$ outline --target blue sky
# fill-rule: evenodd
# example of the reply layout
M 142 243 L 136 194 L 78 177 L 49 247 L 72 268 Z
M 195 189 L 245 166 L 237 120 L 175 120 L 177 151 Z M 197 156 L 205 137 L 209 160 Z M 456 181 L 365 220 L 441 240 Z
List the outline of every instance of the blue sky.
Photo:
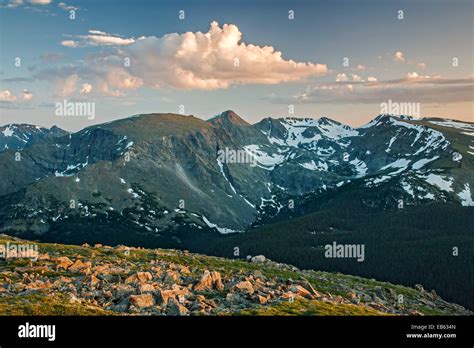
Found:
M 1 48 L 0 85 L 0 124 L 24 122 L 49 126 L 56 124 L 70 130 L 135 114 L 150 112 L 176 112 L 184 105 L 185 114 L 192 114 L 205 119 L 231 108 L 251 123 L 268 116 L 328 117 L 353 125 L 359 125 L 380 113 L 380 104 L 388 100 L 420 103 L 422 116 L 436 116 L 473 120 L 473 2 L 469 0 L 442 1 L 438 0 L 382 1 L 369 0 L 299 1 L 142 1 L 114 0 L 90 1 L 2 0 L 0 11 Z M 65 100 L 95 102 L 97 116 L 94 120 L 59 117 L 54 114 L 55 103 Z M 132 67 L 124 67 L 121 60 L 132 57 Z M 229 67 L 236 57 L 242 63 L 234 69 Z M 205 36 L 214 20 L 213 35 Z M 294 105 L 295 115 L 289 115 L 289 105 Z M 181 10 L 186 11 L 184 20 L 178 17 Z M 15 66 L 15 58 L 21 58 L 21 66 Z M 290 10 L 294 10 L 294 19 L 287 18 Z M 342 64 L 345 57 L 349 58 L 349 67 Z M 75 20 L 70 19 L 70 10 L 75 11 Z M 165 40 L 163 35 L 177 33 Z M 272 46 L 273 50 L 265 51 L 264 46 Z M 399 19 L 399 10 L 403 10 L 403 19 Z

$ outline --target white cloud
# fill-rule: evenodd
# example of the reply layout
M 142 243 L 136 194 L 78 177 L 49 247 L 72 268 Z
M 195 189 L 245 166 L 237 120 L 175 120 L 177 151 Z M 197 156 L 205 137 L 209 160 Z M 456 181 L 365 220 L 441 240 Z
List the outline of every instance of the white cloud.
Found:
M 140 63 L 131 65 L 131 73 L 142 79 L 147 86 L 154 87 L 168 86 L 187 89 L 209 89 L 226 88 L 232 85 L 245 84 L 275 84 L 284 82 L 297 81 L 313 76 L 321 75 L 327 73 L 327 67 L 323 64 L 304 63 L 284 59 L 281 52 L 277 51 L 271 46 L 258 46 L 241 42 L 242 35 L 237 26 L 230 24 L 224 24 L 221 28 L 215 20 L 207 33 L 195 32 L 189 32 L 182 34 L 169 34 L 159 38 L 155 37 L 142 38 L 130 45 L 123 47 L 123 56 Z
M 29 91 L 25 89 L 17 96 L 12 92 L 10 90 L 6 90 L 0 91 L 0 102 L 7 103 L 9 103 L 17 101 L 28 101 L 32 100 L 33 96 L 32 92 Z
M 236 25 L 226 24 L 221 27 L 217 22 L 212 22 L 208 32 L 188 32 L 181 34 L 173 33 L 158 37 L 124 38 L 98 30 L 90 30 L 87 35 L 75 36 L 73 40 L 66 40 L 61 43 L 69 47 L 92 46 L 117 46 L 114 53 L 109 52 L 93 56 L 94 62 L 88 65 L 102 69 L 98 75 L 102 79 L 95 84 L 97 90 L 109 95 L 120 95 L 126 90 L 130 90 L 143 86 L 153 88 L 171 87 L 181 89 L 217 89 L 242 84 L 273 84 L 303 80 L 313 76 L 323 75 L 328 71 L 325 64 L 304 63 L 283 59 L 282 53 L 269 46 L 258 46 L 241 42 L 242 34 Z M 123 67 L 124 59 L 129 59 L 131 63 L 130 67 Z
M 53 1 L 51 0 L 11 0 L 6 3 L 6 5 L 0 4 L 0 8 L 8 8 L 13 9 L 18 7 L 22 7 L 26 9 L 28 9 L 32 11 L 45 13 L 49 13 L 49 11 L 45 10 L 40 10 L 34 7 L 28 5 L 39 5 L 41 6 L 48 5 Z
M 33 96 L 32 92 L 29 91 L 25 89 L 22 91 L 21 98 L 26 101 L 30 101 L 33 97 Z
M 110 34 L 102 31 L 96 30 L 89 30 L 87 35 L 77 35 L 73 37 L 77 40 L 66 40 L 61 42 L 62 45 L 68 47 L 74 47 L 97 46 L 114 46 L 127 45 L 132 44 L 136 40 L 133 38 L 124 38 L 114 34 Z
M 351 74 L 352 80 L 353 81 L 359 82 L 363 81 L 361 77 L 355 74 Z
M 66 97 L 71 95 L 76 91 L 78 80 L 79 82 L 79 76 L 76 74 L 72 74 L 65 79 L 61 79 L 57 81 L 57 92 L 56 94 L 61 97 Z
M 35 5 L 47 5 L 51 3 L 53 1 L 51 0 L 29 0 L 28 2 Z
M 338 74 L 337 74 L 336 78 L 336 82 L 344 81 L 348 81 L 348 76 L 347 78 L 346 74 L 342 73 Z
M 417 64 L 418 67 L 422 69 L 425 69 L 427 67 L 426 63 L 421 62 Z
M 73 48 L 78 46 L 78 43 L 76 41 L 72 40 L 63 40 L 61 43 L 62 46 Z
M 372 76 L 369 76 L 367 79 L 368 82 L 376 82 L 377 80 L 377 78 Z
M 14 8 L 18 6 L 23 5 L 23 0 L 12 0 L 4 7 L 10 8 Z
M 58 5 L 58 7 L 66 11 L 69 11 L 74 10 L 74 11 L 78 10 L 78 7 L 77 7 L 70 5 L 67 4 L 63 2 L 60 2 Z
M 91 84 L 87 83 L 83 83 L 82 86 L 82 88 L 80 92 L 82 94 L 89 94 L 92 90 L 93 88 Z
M 0 101 L 5 102 L 12 102 L 16 100 L 17 99 L 15 95 L 9 90 L 2 90 L 4 91 L 0 91 Z
M 407 81 L 405 82 L 411 82 L 416 81 L 425 80 L 433 78 L 441 78 L 438 76 L 432 76 L 434 77 L 427 75 L 420 75 L 416 72 L 409 72 L 406 76 L 405 80 Z
M 404 62 L 405 60 L 405 58 L 403 52 L 399 51 L 398 51 L 393 54 L 393 59 L 398 62 Z
M 125 95 L 124 91 L 137 89 L 143 85 L 143 81 L 142 79 L 132 75 L 125 70 L 118 68 L 111 68 L 103 73 L 103 74 L 97 77 L 97 81 L 96 83 L 99 91 L 104 94 L 110 96 L 120 97 Z
M 359 63 L 356 67 L 356 71 L 357 70 L 361 71 L 366 69 L 366 67 L 364 65 L 360 64 Z

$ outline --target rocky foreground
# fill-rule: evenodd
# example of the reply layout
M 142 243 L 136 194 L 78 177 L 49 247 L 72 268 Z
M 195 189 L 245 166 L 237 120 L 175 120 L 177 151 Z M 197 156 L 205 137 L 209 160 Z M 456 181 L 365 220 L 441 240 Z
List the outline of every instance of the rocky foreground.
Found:
M 0 315 L 7 315 L 470 315 L 474 314 L 459 305 L 444 301 L 434 291 L 428 292 L 418 285 L 412 288 L 352 276 L 316 271 L 299 270 L 292 266 L 271 261 L 260 255 L 249 260 L 233 260 L 194 254 L 185 251 L 85 245 L 79 246 L 38 243 L 38 256 L 34 259 L 13 257 L 0 260 Z M 0 235 L 0 244 L 15 243 L 33 243 Z

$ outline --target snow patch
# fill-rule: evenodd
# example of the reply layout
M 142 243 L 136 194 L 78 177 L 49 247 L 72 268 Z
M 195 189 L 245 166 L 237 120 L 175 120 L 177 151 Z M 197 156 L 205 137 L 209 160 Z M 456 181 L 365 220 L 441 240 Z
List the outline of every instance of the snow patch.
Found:
M 368 169 L 366 164 L 364 161 L 360 160 L 357 158 L 356 158 L 348 163 L 352 164 L 357 172 L 357 173 L 356 177 L 359 178 L 364 177 L 367 173 Z
M 420 169 L 426 165 L 427 164 L 439 158 L 439 156 L 435 156 L 430 159 L 425 159 L 427 158 L 421 159 L 419 160 L 412 165 L 412 168 L 416 170 Z
M 327 163 L 326 163 L 319 161 L 316 164 L 314 160 L 310 161 L 312 162 L 300 164 L 298 164 L 306 169 L 314 171 L 316 170 L 319 171 L 326 171 L 328 170 L 328 166 Z
M 202 216 L 203 221 L 205 222 L 208 227 L 212 228 L 216 228 L 219 233 L 224 234 L 241 232 L 242 231 L 237 231 L 229 228 L 223 227 L 219 227 L 218 225 L 211 222 L 204 216 Z
M 244 150 L 253 157 L 258 164 L 260 168 L 268 170 L 273 170 L 275 166 L 280 164 L 284 162 L 286 156 L 276 154 L 270 155 L 260 149 L 259 145 L 244 145 Z
M 7 126 L 2 132 L 5 137 L 9 137 L 13 136 L 14 132 L 11 128 Z
M 432 185 L 436 186 L 442 190 L 448 192 L 453 192 L 452 186 L 453 180 L 452 178 L 446 178 L 436 174 L 430 174 L 425 177 L 426 182 L 427 182 Z
M 464 188 L 460 193 L 459 191 L 458 196 L 461 200 L 461 204 L 464 206 L 474 206 L 474 202 L 472 196 L 470 188 L 470 186 L 467 182 L 464 186 Z

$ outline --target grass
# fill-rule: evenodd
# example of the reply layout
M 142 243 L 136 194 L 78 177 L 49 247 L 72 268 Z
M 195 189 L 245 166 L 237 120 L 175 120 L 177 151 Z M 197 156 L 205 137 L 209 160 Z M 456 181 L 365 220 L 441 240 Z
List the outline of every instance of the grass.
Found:
M 231 314 L 234 315 L 265 316 L 349 316 L 383 316 L 388 314 L 367 307 L 347 304 L 336 304 L 329 302 L 311 301 L 303 299 L 299 299 L 292 302 L 287 301 L 279 303 L 277 305 L 247 309 L 237 312 Z
M 258 269 L 267 279 L 279 282 L 306 280 L 322 295 L 328 294 L 345 297 L 353 290 L 358 290 L 373 294 L 377 288 L 390 289 L 397 295 L 403 295 L 405 308 L 415 309 L 426 315 L 450 315 L 448 311 L 424 305 L 417 301 L 420 295 L 417 290 L 399 285 L 344 274 L 319 271 L 299 272 L 278 268 L 273 265 L 251 263 L 243 260 L 221 258 L 197 254 L 189 254 L 174 250 L 152 249 L 131 249 L 128 255 L 123 251 L 115 249 L 45 243 L 39 243 L 39 253 L 48 253 L 51 257 L 68 256 L 73 260 L 79 258 L 85 261 L 94 259 L 117 264 L 122 267 L 125 262 L 134 264 L 125 266 L 125 275 L 137 271 L 144 271 L 152 267 L 151 260 L 159 260 L 187 266 L 193 269 L 194 276 L 199 276 L 204 270 L 219 271 L 224 279 L 240 272 L 251 274 Z M 40 292 L 34 294 L 0 297 L 0 315 L 109 315 L 113 313 L 94 306 L 70 302 L 62 295 L 49 296 Z M 285 301 L 276 304 L 245 309 L 231 314 L 242 315 L 386 315 L 386 313 L 361 305 L 346 304 L 298 299 L 293 302 Z M 38 271 L 26 269 L 26 273 L 39 273 L 49 277 L 51 281 L 62 276 L 74 278 L 83 274 L 61 270 Z M 30 260 L 20 259 L 12 259 L 5 263 L 0 263 L 0 271 L 13 271 L 19 267 L 28 266 Z M 0 274 L 0 281 L 5 282 L 7 276 L 12 282 L 21 281 L 21 274 Z M 210 291 L 203 294 L 208 298 L 225 298 L 225 293 Z M 0 243 L 22 243 L 7 237 L 0 237 Z M 51 265 L 52 260 L 40 260 L 35 262 L 35 266 Z
M 9 316 L 97 316 L 114 315 L 112 311 L 107 311 L 95 306 L 78 303 L 70 303 L 65 296 L 58 295 L 50 296 L 40 293 L 35 293 L 22 296 L 6 297 L 0 297 L 0 315 Z

